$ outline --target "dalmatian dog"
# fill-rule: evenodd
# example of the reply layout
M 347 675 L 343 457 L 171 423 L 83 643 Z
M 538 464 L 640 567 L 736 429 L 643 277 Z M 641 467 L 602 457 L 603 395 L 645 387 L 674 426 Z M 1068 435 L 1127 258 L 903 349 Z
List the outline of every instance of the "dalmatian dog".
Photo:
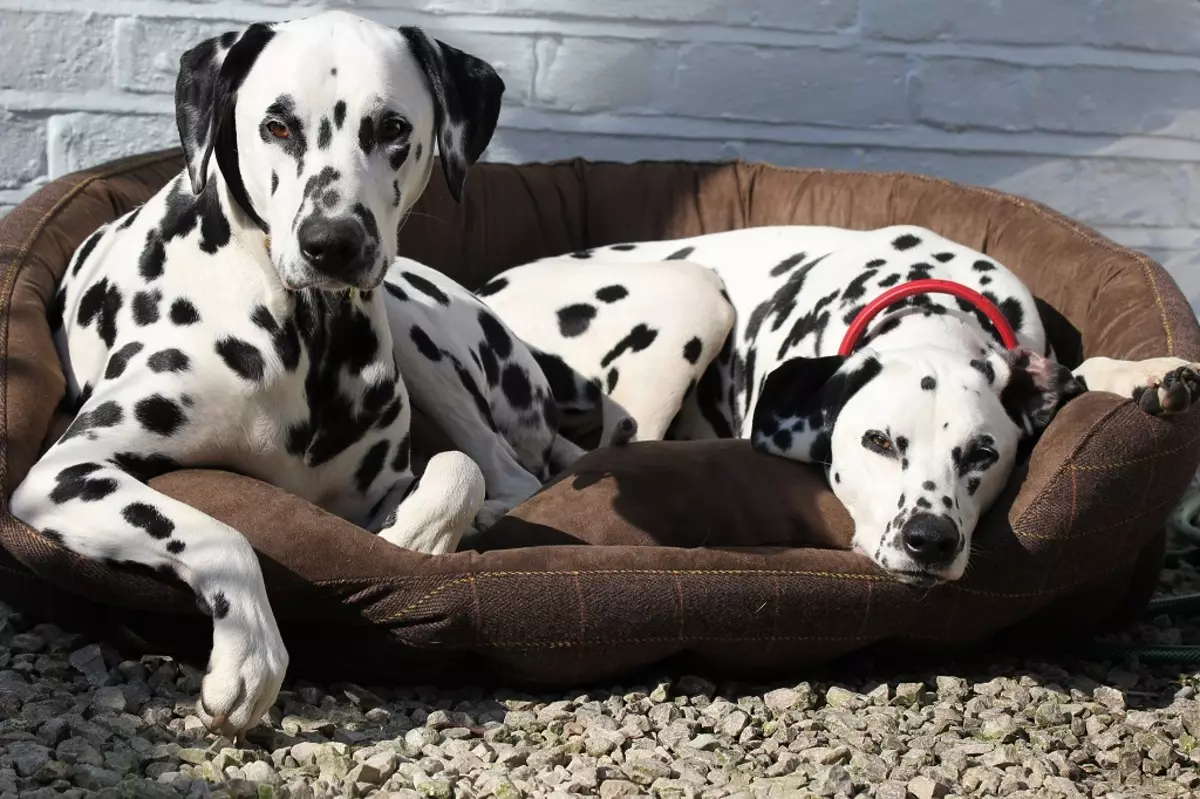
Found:
M 179 467 L 220 467 L 265 480 L 409 549 L 433 554 L 454 551 L 464 533 L 486 524 L 539 488 L 555 462 L 560 469 L 581 452 L 557 436 L 553 394 L 533 355 L 479 299 L 431 269 L 395 260 L 398 230 L 432 174 L 435 142 L 453 199 L 460 200 L 468 169 L 480 156 L 494 132 L 505 83 L 488 64 L 410 27 L 392 29 L 337 10 L 281 24 L 257 24 L 200 43 L 182 55 L 176 91 L 177 122 L 187 168 L 144 205 L 98 230 L 78 248 L 49 306 L 49 319 L 65 371 L 72 424 L 31 469 L 11 498 L 12 513 L 42 534 L 87 559 L 161 569 L 188 584 L 213 622 L 213 644 L 198 711 L 208 729 L 234 736 L 255 725 L 276 697 L 289 662 L 253 550 L 238 531 L 149 487 L 152 477 Z M 409 432 L 412 404 L 431 409 L 463 451 L 440 453 L 414 477 Z
M 967 568 L 972 531 L 1061 404 L 1089 389 L 1132 396 L 1150 414 L 1173 413 L 1187 409 L 1200 391 L 1199 367 L 1171 357 L 1132 362 L 1093 357 L 1072 372 L 1054 360 L 1031 293 L 1012 272 L 991 258 L 918 227 L 900 226 L 864 231 L 825 227 L 783 226 L 745 229 L 678 240 L 619 244 L 545 259 L 506 271 L 478 290 L 500 317 L 534 349 L 561 355 L 574 372 L 611 392 L 622 388 L 631 373 L 653 374 L 655 390 L 686 397 L 665 429 L 663 409 L 645 394 L 623 396 L 623 408 L 639 423 L 638 439 L 746 438 L 761 452 L 820 465 L 855 523 L 854 547 L 900 580 L 924 586 L 959 579 Z M 712 269 L 720 278 L 736 319 L 718 354 L 696 375 L 695 348 L 678 349 L 678 339 L 706 326 L 705 312 L 663 295 L 657 315 L 646 315 L 639 335 L 614 344 L 606 331 L 588 328 L 606 313 L 605 302 L 587 298 L 596 271 L 611 270 L 611 297 L 634 296 L 641 290 L 634 265 L 682 259 Z M 893 303 L 871 322 L 857 349 L 846 358 L 837 354 L 844 335 L 863 307 L 893 286 L 926 277 L 954 281 L 975 290 L 997 305 L 1016 333 L 1020 347 L 1006 350 L 993 323 L 973 305 L 946 295 L 923 294 Z M 569 296 L 575 283 L 573 306 L 538 306 L 541 296 Z

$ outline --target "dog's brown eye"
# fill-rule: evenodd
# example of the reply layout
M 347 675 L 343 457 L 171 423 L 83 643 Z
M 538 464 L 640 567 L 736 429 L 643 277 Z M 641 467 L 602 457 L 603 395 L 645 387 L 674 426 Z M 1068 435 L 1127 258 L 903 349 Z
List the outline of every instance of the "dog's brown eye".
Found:
M 409 124 L 401 117 L 386 117 L 380 124 L 377 133 L 379 139 L 384 142 L 391 141 L 398 139 L 407 133 L 410 128 Z
M 269 133 L 273 136 L 280 139 L 288 139 L 290 136 L 290 131 L 287 126 L 277 121 L 273 120 L 266 124 L 266 126 Z
M 893 445 L 890 439 L 885 435 L 878 431 L 867 431 L 864 435 L 863 442 L 867 447 L 881 453 L 890 453 L 893 449 Z

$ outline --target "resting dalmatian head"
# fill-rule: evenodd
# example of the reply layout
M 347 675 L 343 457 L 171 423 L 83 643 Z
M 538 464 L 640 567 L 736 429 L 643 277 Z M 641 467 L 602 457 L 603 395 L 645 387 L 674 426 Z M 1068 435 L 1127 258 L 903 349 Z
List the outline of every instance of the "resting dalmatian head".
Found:
M 796 358 L 784 362 L 767 377 L 753 419 L 752 442 L 763 451 L 825 466 L 833 491 L 847 508 L 855 524 L 854 546 L 901 580 L 921 585 L 959 579 L 967 567 L 973 529 L 1004 487 L 1010 474 L 1063 403 L 1085 390 L 1066 368 L 1029 350 L 990 351 L 973 361 L 954 351 L 923 347 L 875 351 L 865 348 L 848 357 Z
M 176 89 L 176 118 L 193 190 L 198 195 L 213 181 L 213 166 L 218 167 L 232 201 L 268 236 L 270 261 L 284 288 L 367 289 L 380 285 L 387 265 L 396 254 L 398 229 L 430 177 L 436 138 L 451 196 L 460 201 L 467 170 L 479 158 L 494 132 L 505 84 L 488 64 L 410 27 L 393 29 L 341 11 L 332 11 L 281 24 L 259 24 L 204 41 L 183 54 Z

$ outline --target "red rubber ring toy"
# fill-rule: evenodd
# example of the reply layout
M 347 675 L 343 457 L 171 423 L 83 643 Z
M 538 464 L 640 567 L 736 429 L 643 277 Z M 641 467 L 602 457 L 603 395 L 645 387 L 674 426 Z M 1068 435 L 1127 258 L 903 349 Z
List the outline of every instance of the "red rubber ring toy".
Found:
M 851 354 L 872 319 L 893 302 L 919 294 L 938 293 L 951 295 L 970 302 L 983 312 L 996 328 L 1005 347 L 1011 350 L 1019 346 L 1016 336 L 1008 320 L 997 306 L 981 294 L 967 287 L 952 281 L 936 279 L 923 279 L 909 282 L 890 289 L 863 308 L 848 329 L 839 348 L 839 356 L 846 357 Z

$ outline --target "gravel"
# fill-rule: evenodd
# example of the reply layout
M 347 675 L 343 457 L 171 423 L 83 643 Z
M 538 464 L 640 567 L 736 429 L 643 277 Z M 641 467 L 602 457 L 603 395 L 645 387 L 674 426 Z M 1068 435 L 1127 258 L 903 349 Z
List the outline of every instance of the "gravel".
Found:
M 207 736 L 192 705 L 203 673 L 190 665 L 151 655 L 135 661 L 106 645 L 21 616 L 0 603 L 0 797 L 303 797 L 387 795 L 414 799 L 446 797 L 677 797 L 942 799 L 946 797 L 1179 797 L 1200 795 L 1200 673 L 1132 661 L 1033 660 L 1001 655 L 940 663 L 934 671 L 904 671 L 861 657 L 811 681 L 768 685 L 723 682 L 697 675 L 647 676 L 637 684 L 545 695 L 481 689 L 288 683 L 265 723 L 239 743 Z M 1200 643 L 1200 626 L 1190 618 L 1155 617 L 1116 638 L 1155 644 Z M 1199 592 L 1200 574 L 1186 561 L 1162 573 L 1161 594 Z

